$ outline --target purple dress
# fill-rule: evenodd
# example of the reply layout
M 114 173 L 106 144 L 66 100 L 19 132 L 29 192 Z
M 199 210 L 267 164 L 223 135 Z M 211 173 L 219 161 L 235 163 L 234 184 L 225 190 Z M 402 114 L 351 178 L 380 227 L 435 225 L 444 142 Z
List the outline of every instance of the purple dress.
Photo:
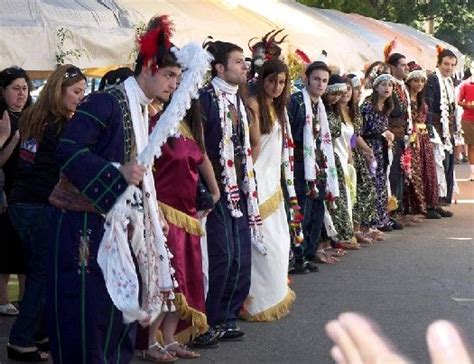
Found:
M 375 110 L 370 100 L 365 100 L 361 107 L 361 113 L 363 120 L 363 124 L 361 130 L 361 135 L 373 151 L 377 164 L 375 175 L 375 184 L 377 196 L 375 201 L 376 213 L 373 223 L 378 227 L 386 226 L 390 221 L 387 204 L 388 202 L 387 183 L 387 147 L 385 139 L 382 133 L 388 130 L 388 116 L 381 113 Z

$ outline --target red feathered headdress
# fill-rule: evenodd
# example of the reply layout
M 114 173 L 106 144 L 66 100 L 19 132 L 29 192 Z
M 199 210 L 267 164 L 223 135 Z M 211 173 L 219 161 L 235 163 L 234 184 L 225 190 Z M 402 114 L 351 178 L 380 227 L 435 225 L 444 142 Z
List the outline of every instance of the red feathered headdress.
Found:
M 144 66 L 151 60 L 153 69 L 156 69 L 158 60 L 167 52 L 169 52 L 170 48 L 173 46 L 170 40 L 174 30 L 174 25 L 167 15 L 164 15 L 152 18 L 149 23 L 146 32 L 145 32 L 138 36 L 137 40 L 139 51 L 139 57 L 142 57 Z
M 390 55 L 393 49 L 395 48 L 396 44 L 396 38 L 393 39 L 393 40 L 386 44 L 383 51 L 384 55 L 384 61 L 387 62 Z
M 311 62 L 310 58 L 309 57 L 306 53 L 299 49 L 296 49 L 295 54 L 306 64 L 310 64 Z

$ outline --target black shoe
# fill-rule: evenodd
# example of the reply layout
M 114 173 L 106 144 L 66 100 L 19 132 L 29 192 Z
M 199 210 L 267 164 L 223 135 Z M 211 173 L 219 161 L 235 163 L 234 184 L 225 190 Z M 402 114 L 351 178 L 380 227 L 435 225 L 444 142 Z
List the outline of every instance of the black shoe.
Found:
M 401 230 L 405 227 L 400 223 L 395 220 L 396 219 L 391 219 L 391 220 L 390 224 L 393 229 L 396 230 Z
M 377 228 L 379 231 L 386 232 L 391 232 L 393 231 L 393 227 L 391 225 L 387 224 L 388 225 L 381 226 Z
M 294 267 L 292 271 L 289 273 L 296 274 L 305 274 L 310 273 L 310 272 L 306 265 L 306 262 L 295 261 Z
M 234 329 L 228 328 L 230 329 L 225 330 L 221 336 L 220 336 L 219 340 L 224 341 L 234 341 L 241 340 L 245 333 L 238 328 Z
M 217 348 L 219 345 L 219 333 L 211 329 L 205 333 L 195 338 L 189 345 L 195 348 Z
M 320 269 L 318 265 L 315 262 L 311 261 L 306 261 L 305 264 L 306 268 L 310 271 L 308 272 L 318 272 Z
M 441 198 L 439 202 L 440 206 L 447 206 L 451 204 L 445 199 L 447 198 Z
M 215 330 L 220 332 L 219 336 L 219 340 L 222 341 L 234 341 L 241 340 L 245 333 L 237 326 L 235 322 L 231 321 L 219 326 L 219 327 Z
M 427 219 L 441 219 L 441 215 L 434 209 L 428 209 L 425 215 Z
M 438 207 L 434 210 L 442 217 L 452 217 L 453 215 L 453 213 L 447 210 L 442 209 L 441 207 Z

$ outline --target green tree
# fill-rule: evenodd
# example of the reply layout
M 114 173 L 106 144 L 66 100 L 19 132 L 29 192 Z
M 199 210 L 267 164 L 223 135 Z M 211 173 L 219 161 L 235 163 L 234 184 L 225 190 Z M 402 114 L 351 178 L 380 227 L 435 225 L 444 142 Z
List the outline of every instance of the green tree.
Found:
M 472 57 L 474 56 L 474 1 L 470 0 L 416 0 L 414 1 L 404 0 L 297 0 L 301 3 L 309 6 L 327 9 L 334 9 L 349 13 L 355 13 L 383 20 L 406 24 L 420 29 L 424 22 L 431 22 L 434 30 L 434 36 L 456 46 L 462 52 Z

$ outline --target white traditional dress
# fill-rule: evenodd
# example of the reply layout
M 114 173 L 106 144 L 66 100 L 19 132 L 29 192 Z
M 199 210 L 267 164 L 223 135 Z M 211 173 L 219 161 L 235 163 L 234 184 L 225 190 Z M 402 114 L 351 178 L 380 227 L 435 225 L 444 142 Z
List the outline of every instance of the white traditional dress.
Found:
M 350 153 L 352 153 L 351 148 L 351 140 L 354 134 L 354 128 L 352 124 L 347 124 L 341 121 L 341 135 L 334 140 L 334 151 L 339 157 L 344 176 L 347 196 L 347 206 L 350 218 L 352 219 L 352 209 L 355 203 L 356 195 L 355 195 L 357 179 L 354 167 L 348 163 Z
M 252 254 L 251 283 L 250 292 L 242 311 L 242 317 L 249 321 L 270 321 L 277 320 L 287 315 L 296 295 L 288 286 L 288 268 L 290 244 L 290 234 L 281 185 L 282 155 L 282 129 L 279 122 L 275 121 L 271 134 L 261 134 L 261 148 L 259 156 L 254 166 L 257 181 L 260 213 L 263 221 L 263 231 L 264 243 L 267 249 L 267 255 L 257 254 Z

